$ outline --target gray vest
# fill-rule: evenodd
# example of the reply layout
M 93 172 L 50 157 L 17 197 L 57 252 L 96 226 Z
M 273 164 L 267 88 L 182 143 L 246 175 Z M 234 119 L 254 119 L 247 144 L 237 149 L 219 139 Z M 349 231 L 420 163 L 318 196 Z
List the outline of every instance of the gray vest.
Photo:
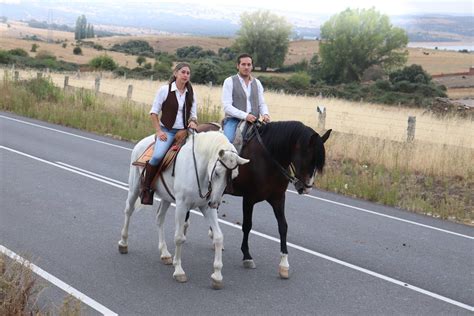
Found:
M 231 77 L 233 82 L 232 101 L 233 99 L 232 105 L 236 108 L 242 111 L 247 112 L 247 96 L 242 86 L 238 74 Z M 251 91 L 250 95 L 251 111 L 250 113 L 254 115 L 258 118 L 259 116 L 259 108 L 258 87 L 255 78 L 251 83 Z

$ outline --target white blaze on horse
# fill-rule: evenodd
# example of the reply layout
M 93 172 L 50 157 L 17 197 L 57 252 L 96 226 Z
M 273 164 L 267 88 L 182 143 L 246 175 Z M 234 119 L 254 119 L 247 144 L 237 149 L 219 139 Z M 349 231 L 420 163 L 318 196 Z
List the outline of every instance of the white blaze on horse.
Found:
M 249 160 L 239 157 L 234 147 L 221 132 L 208 132 L 204 133 L 197 133 L 189 136 L 176 158 L 175 166 L 171 165 L 162 174 L 163 179 L 158 179 L 154 185 L 155 193 L 162 199 L 157 211 L 156 221 L 158 226 L 160 258 L 164 264 L 173 264 L 175 268 L 173 276 L 178 282 L 186 282 L 187 278 L 181 264 L 181 258 L 182 244 L 186 241 L 184 224 L 187 212 L 192 209 L 199 209 L 207 220 L 213 231 L 213 241 L 215 252 L 213 267 L 215 272 L 211 275 L 213 289 L 218 289 L 222 287 L 222 260 L 223 236 L 218 223 L 217 210 L 221 202 L 227 183 L 238 176 L 238 165 L 248 164 Z M 128 230 L 130 218 L 136 207 L 136 202 L 140 206 L 138 199 L 140 187 L 140 175 L 142 168 L 131 165 L 129 176 L 129 191 L 125 209 L 125 220 L 119 243 L 119 252 L 128 253 Z M 176 245 L 175 255 L 172 261 L 165 241 L 163 226 L 167 210 L 172 202 L 176 203 L 174 240 Z M 134 162 L 154 140 L 154 134 L 141 140 L 134 148 L 132 152 L 131 161 Z

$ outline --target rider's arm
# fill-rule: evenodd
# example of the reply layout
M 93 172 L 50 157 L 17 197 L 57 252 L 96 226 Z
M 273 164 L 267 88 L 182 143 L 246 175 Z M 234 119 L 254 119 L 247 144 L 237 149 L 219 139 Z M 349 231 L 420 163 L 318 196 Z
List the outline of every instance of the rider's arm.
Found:
M 232 93 L 233 91 L 233 85 L 232 78 L 230 77 L 225 80 L 223 85 L 222 100 L 223 108 L 226 115 L 229 116 L 237 118 L 241 120 L 242 120 L 246 119 L 247 115 L 247 113 L 236 108 L 232 105 L 233 103 Z
M 256 81 L 258 89 L 259 107 L 260 116 L 261 115 L 269 115 L 268 107 L 265 102 L 264 97 L 264 91 L 263 87 L 261 83 L 257 78 Z

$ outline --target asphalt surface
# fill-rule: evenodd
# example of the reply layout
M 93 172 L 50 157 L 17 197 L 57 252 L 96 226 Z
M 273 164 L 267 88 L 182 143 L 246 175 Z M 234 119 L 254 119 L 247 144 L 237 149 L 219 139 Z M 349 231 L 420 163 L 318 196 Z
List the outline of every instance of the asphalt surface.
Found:
M 189 281 L 181 285 L 172 279 L 173 267 L 161 265 L 157 244 L 158 236 L 155 223 L 155 208 L 145 208 L 132 216 L 129 232 L 129 254 L 119 255 L 117 244 L 122 226 L 131 149 L 133 144 L 0 112 L 0 206 L 0 245 L 31 260 L 36 265 L 119 315 L 196 314 L 228 315 L 243 314 L 268 315 L 351 315 L 474 315 L 474 228 L 316 190 L 306 197 L 287 192 L 286 210 L 288 225 L 290 280 L 278 279 L 279 249 L 277 224 L 270 206 L 262 202 L 255 207 L 253 230 L 248 243 L 258 269 L 248 271 L 242 267 L 240 246 L 241 198 L 224 196 L 225 202 L 219 210 L 225 245 L 223 256 L 224 289 L 217 291 L 210 288 L 210 278 L 214 253 L 207 235 L 207 226 L 202 216 L 192 213 L 191 224 L 183 250 L 183 266 Z M 165 224 L 168 247 L 173 254 L 174 212 L 170 210 Z M 100 314 L 92 307 L 84 302 L 84 314 Z M 56 293 L 63 291 L 50 284 Z

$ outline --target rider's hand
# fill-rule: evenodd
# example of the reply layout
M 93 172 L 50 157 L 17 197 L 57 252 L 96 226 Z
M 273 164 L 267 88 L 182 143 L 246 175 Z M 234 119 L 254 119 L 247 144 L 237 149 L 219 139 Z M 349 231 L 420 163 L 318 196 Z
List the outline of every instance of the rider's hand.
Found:
M 190 121 L 188 125 L 188 128 L 196 129 L 197 127 L 197 125 L 195 121 Z
M 263 117 L 263 121 L 266 123 L 269 123 L 271 120 L 269 115 L 267 114 L 266 113 Z
M 252 123 L 256 121 L 257 119 L 253 114 L 249 113 L 246 118 L 246 122 L 247 121 Z
M 166 141 L 167 139 L 167 134 L 164 132 L 160 130 L 161 131 L 157 131 L 155 135 L 155 140 L 157 140 Z

